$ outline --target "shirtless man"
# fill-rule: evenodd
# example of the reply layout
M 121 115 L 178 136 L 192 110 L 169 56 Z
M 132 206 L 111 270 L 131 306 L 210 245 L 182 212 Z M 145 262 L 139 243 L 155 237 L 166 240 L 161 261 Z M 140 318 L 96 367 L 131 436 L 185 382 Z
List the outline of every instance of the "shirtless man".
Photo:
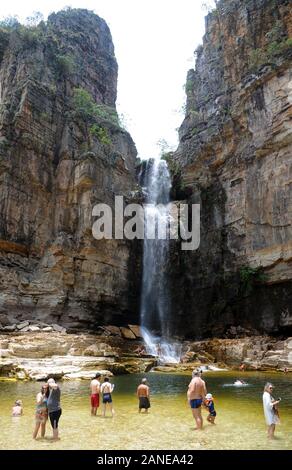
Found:
M 96 416 L 97 412 L 97 408 L 99 407 L 99 399 L 100 387 L 100 383 L 98 379 L 101 377 L 101 374 L 97 373 L 95 377 L 91 382 L 90 384 L 91 394 L 91 414 L 92 416 Z
M 140 385 L 138 386 L 137 391 L 137 396 L 139 400 L 139 412 L 140 414 L 143 408 L 147 414 L 150 407 L 150 399 L 149 401 L 150 395 L 150 389 L 148 385 L 147 384 L 147 379 L 143 378 Z
M 189 385 L 187 393 L 187 398 L 191 407 L 193 416 L 195 420 L 197 425 L 196 430 L 201 430 L 203 425 L 203 421 L 201 413 L 201 406 L 204 400 L 207 393 L 205 382 L 201 378 L 201 370 L 194 370 L 192 374 L 192 379 Z

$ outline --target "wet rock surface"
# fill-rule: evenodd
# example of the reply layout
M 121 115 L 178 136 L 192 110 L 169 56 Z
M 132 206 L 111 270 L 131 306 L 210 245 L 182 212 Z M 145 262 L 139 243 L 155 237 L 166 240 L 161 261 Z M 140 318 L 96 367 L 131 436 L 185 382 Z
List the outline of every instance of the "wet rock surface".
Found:
M 206 359 L 200 363 L 204 366 L 208 366 L 211 362 L 211 367 L 217 364 L 221 367 L 224 367 L 224 364 L 232 368 L 237 368 L 244 363 L 245 368 L 251 370 L 282 370 L 292 371 L 292 339 L 288 338 L 284 340 L 280 340 L 265 336 L 253 336 L 255 337 L 231 339 L 212 339 L 204 341 L 193 342 L 188 344 L 188 350 L 196 355 L 198 359 L 202 353 Z M 195 359 L 192 357 L 192 361 Z
M 0 334 L 0 377 L 10 377 L 22 380 L 45 380 L 50 377 L 61 379 L 87 379 L 94 376 L 97 371 L 103 375 L 110 374 L 122 374 L 146 372 L 157 364 L 157 359 L 151 356 L 135 354 L 135 350 L 141 343 L 139 339 L 135 337 L 128 340 L 115 335 L 73 334 L 67 334 L 63 332 L 47 332 L 43 330 L 33 330 L 24 333 L 20 332 Z
M 46 380 L 50 377 L 67 380 L 87 380 L 93 377 L 98 371 L 103 375 L 114 375 L 149 372 L 150 370 L 168 373 L 180 373 L 189 372 L 197 368 L 204 370 L 217 370 L 229 368 L 239 369 L 242 363 L 247 370 L 267 370 L 292 371 L 292 338 L 281 340 L 265 336 L 230 339 L 214 339 L 192 342 L 183 342 L 181 362 L 177 364 L 161 362 L 158 357 L 137 353 L 142 344 L 139 338 L 133 339 L 126 339 L 116 335 L 70 334 L 56 332 L 33 331 L 24 333 L 19 332 L 0 334 L 0 378 L 14 378 L 20 380 Z

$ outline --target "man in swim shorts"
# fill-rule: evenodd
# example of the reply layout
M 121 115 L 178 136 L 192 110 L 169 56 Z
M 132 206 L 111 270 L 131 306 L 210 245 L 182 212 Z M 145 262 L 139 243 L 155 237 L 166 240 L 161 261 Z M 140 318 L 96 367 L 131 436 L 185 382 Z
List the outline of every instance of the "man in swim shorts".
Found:
M 101 376 L 100 372 L 95 375 L 95 378 L 91 381 L 90 385 L 91 393 L 91 414 L 92 416 L 96 416 L 97 412 L 97 408 L 99 407 L 99 400 L 100 386 L 100 382 L 99 380 Z
M 148 385 L 147 384 L 147 379 L 143 378 L 140 385 L 138 386 L 137 391 L 137 396 L 139 400 L 139 412 L 140 414 L 143 408 L 147 414 L 150 407 L 150 389 Z
M 201 430 L 203 425 L 203 421 L 201 413 L 201 406 L 204 400 L 207 393 L 205 382 L 201 378 L 201 370 L 194 370 L 192 374 L 192 379 L 189 385 L 187 393 L 187 398 L 191 407 L 192 413 L 197 425 L 196 430 Z

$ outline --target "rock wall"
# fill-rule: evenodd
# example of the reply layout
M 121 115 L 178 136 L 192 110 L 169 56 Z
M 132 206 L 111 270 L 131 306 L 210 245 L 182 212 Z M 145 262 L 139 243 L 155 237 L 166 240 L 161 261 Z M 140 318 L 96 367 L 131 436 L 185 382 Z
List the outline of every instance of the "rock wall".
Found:
M 119 126 L 115 108 L 117 81 L 117 65 L 110 33 L 105 21 L 87 10 L 68 10 L 51 15 L 47 22 L 27 28 L 20 25 L 0 28 L 0 277 L 0 322 L 4 325 L 28 319 L 59 323 L 74 328 L 94 328 L 95 324 L 137 322 L 137 291 L 139 280 L 132 251 L 135 247 L 121 240 L 96 241 L 92 235 L 92 208 L 98 201 L 113 205 L 114 195 L 129 197 L 135 186 L 135 169 L 136 149 L 130 135 Z
M 197 252 L 183 252 L 173 245 L 170 265 L 173 288 L 173 331 L 192 337 L 223 335 L 233 326 L 242 326 L 248 334 L 259 332 L 288 335 L 292 330 L 292 135 L 292 19 L 291 0 L 220 0 L 216 9 L 207 16 L 203 45 L 197 49 L 196 69 L 189 71 L 186 84 L 187 102 L 186 115 L 180 129 L 180 143 L 170 162 L 175 174 L 180 176 L 176 194 L 190 202 L 201 204 L 201 244 Z

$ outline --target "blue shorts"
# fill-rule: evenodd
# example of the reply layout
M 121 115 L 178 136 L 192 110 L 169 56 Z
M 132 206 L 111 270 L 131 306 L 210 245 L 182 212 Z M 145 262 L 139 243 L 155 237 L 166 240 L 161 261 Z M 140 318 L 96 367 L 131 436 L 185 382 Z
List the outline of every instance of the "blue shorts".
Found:
M 103 402 L 104 404 L 108 403 L 112 403 L 112 398 L 110 393 L 104 393 L 103 396 Z
M 202 399 L 192 399 L 194 400 L 190 400 L 190 407 L 193 409 L 200 408 L 202 404 Z

